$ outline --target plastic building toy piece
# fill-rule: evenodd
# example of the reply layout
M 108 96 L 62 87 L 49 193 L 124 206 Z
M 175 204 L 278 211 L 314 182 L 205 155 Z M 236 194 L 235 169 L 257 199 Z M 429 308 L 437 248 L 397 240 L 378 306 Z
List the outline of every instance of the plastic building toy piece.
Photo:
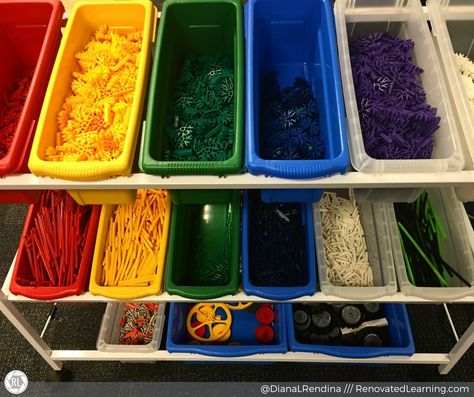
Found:
M 210 342 L 226 340 L 230 338 L 230 331 L 232 323 L 232 315 L 227 305 L 221 304 L 199 303 L 191 308 L 188 313 L 186 321 L 186 325 L 189 335 L 194 339 L 201 342 Z M 202 329 L 206 330 L 203 333 Z
M 249 216 L 249 238 L 253 242 L 249 247 L 249 258 L 253 258 L 250 268 L 250 278 L 255 285 L 278 287 L 305 285 L 308 281 L 307 268 L 306 229 L 302 223 L 301 204 L 268 204 L 262 202 L 258 192 L 251 192 L 249 198 L 251 202 L 251 212 Z
M 62 287 L 71 285 L 77 279 L 85 243 L 92 207 L 78 205 L 65 191 L 48 191 L 41 197 L 40 208 L 34 219 L 34 226 L 29 229 L 25 239 L 25 246 L 30 268 L 30 277 L 17 278 L 16 282 L 20 285 L 40 287 Z
M 416 286 L 431 287 L 448 287 L 449 285 L 445 275 L 445 271 L 452 277 L 456 277 L 469 288 L 472 285 L 458 272 L 449 265 L 443 258 L 443 254 L 442 241 L 446 236 L 438 217 L 434 211 L 427 192 L 423 192 L 414 203 L 397 203 L 394 205 L 399 231 L 399 235 L 409 281 Z
M 254 304 L 251 302 L 245 302 L 247 303 L 242 302 L 238 302 L 236 303 L 229 303 L 225 305 L 231 310 L 244 310 L 248 308 Z
M 436 116 L 436 109 L 426 104 L 426 96 L 418 76 L 423 70 L 413 63 L 412 56 L 414 45 L 413 40 L 403 40 L 388 33 L 375 32 L 365 36 L 356 38 L 350 42 L 350 49 L 352 69 L 361 126 L 365 149 L 368 155 L 376 159 L 430 159 L 434 144 L 433 135 L 439 126 L 440 118 Z
M 462 54 L 455 54 L 456 60 L 462 76 L 462 80 L 464 84 L 464 87 L 470 103 L 473 114 L 474 112 L 474 63 L 467 57 Z
M 168 117 L 167 132 L 167 149 L 164 156 L 167 161 L 223 161 L 231 157 L 233 148 L 233 117 L 234 81 L 233 70 L 230 58 L 224 56 L 192 55 L 185 60 L 180 77 L 175 88 L 174 95 L 175 99 Z
M 327 271 L 328 277 L 332 284 L 343 286 L 358 286 L 362 287 L 373 286 L 373 274 L 369 262 L 367 248 L 358 208 L 352 190 L 350 190 L 350 199 L 348 200 L 338 196 L 335 193 L 325 192 L 322 197 L 320 203 L 323 237 L 323 243 L 327 266 Z
M 0 111 L 0 159 L 4 158 L 8 153 L 23 109 L 24 104 L 26 100 L 33 75 L 33 71 L 29 70 L 22 74 L 20 78 L 7 90 L 7 96 L 2 111 Z
M 262 306 L 261 308 L 260 306 L 256 312 L 256 317 L 259 322 L 260 323 L 266 325 L 270 324 L 274 321 L 275 317 L 275 314 L 273 310 L 269 307 Z
M 266 344 L 270 343 L 274 339 L 275 333 L 273 329 L 273 328 L 268 325 L 260 325 L 256 330 L 255 335 L 256 339 L 259 343 Z
M 156 325 L 157 314 L 159 305 L 152 303 L 139 304 L 137 303 L 127 303 L 121 319 L 121 326 L 119 340 L 119 344 L 124 345 L 145 345 L 151 342 Z
M 377 308 L 378 309 L 375 313 L 367 312 L 365 306 L 351 304 L 347 305 L 317 304 L 306 303 L 304 304 L 294 304 L 292 309 L 293 317 L 293 322 L 296 339 L 301 343 L 322 345 L 355 346 L 364 346 L 365 342 L 372 342 L 375 347 L 376 342 L 373 336 L 366 341 L 366 336 L 370 334 L 377 335 L 381 343 L 381 347 L 389 345 L 388 331 L 389 321 L 385 315 L 385 311 L 383 305 Z M 370 315 L 370 319 L 366 318 Z
M 316 100 L 313 95 L 308 81 L 296 77 L 292 86 L 281 89 L 278 83 L 276 71 L 267 71 L 262 75 L 261 79 L 260 130 L 260 144 L 262 157 L 267 159 L 290 160 L 310 160 L 323 159 L 325 154 L 324 144 L 320 134 L 319 115 Z
M 163 190 L 149 190 L 139 189 L 136 200 L 133 204 L 118 206 L 113 217 L 110 218 L 107 239 L 107 244 L 102 264 L 103 269 L 101 285 L 108 286 L 128 287 L 133 286 L 137 287 L 150 285 L 156 275 L 158 264 L 158 256 L 161 249 L 166 249 L 161 244 L 165 217 L 167 192 Z
M 125 34 L 121 34 L 104 25 L 95 32 L 92 40 L 87 43 L 83 51 L 75 54 L 79 67 L 79 71 L 72 74 L 74 78 L 71 85 L 72 95 L 67 97 L 57 118 L 58 130 L 55 144 L 47 148 L 45 152 L 45 158 L 49 161 L 88 161 L 93 160 L 108 161 L 116 159 L 122 154 L 124 142 L 128 126 L 138 70 L 137 66 L 142 44 L 142 33 L 136 31 Z

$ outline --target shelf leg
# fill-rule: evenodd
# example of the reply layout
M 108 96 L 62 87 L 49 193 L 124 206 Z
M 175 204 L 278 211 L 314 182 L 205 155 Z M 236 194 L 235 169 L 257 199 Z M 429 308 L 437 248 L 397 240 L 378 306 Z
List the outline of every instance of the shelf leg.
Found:
M 443 364 L 438 367 L 440 374 L 445 375 L 449 373 L 450 371 L 457 363 L 465 353 L 474 343 L 474 320 L 469 327 L 459 340 L 454 346 L 449 353 L 450 362 L 447 364 Z
M 44 341 L 36 331 L 20 312 L 13 303 L 9 301 L 4 293 L 0 290 L 0 310 L 5 316 L 32 346 L 52 368 L 54 371 L 60 371 L 62 367 L 62 362 L 53 360 L 51 357 L 51 349 Z

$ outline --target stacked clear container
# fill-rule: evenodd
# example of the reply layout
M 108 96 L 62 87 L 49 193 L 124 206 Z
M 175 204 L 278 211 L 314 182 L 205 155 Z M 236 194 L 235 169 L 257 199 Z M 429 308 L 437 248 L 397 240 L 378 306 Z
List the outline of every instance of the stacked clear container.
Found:
M 313 211 L 318 270 L 320 287 L 321 291 L 326 294 L 345 298 L 358 300 L 369 299 L 392 295 L 397 292 L 397 286 L 394 263 L 391 251 L 391 245 L 387 214 L 388 204 L 384 203 L 373 203 L 357 201 L 357 206 L 359 210 L 360 218 L 364 232 L 368 255 L 369 262 L 373 275 L 373 286 L 368 287 L 340 286 L 334 285 L 330 280 L 327 273 L 327 261 L 323 243 L 323 233 L 320 207 L 320 203 L 313 204 Z M 340 196 L 348 199 L 347 190 L 334 190 Z
M 119 338 L 121 326 L 120 324 L 126 303 L 108 303 L 101 323 L 96 346 L 99 351 L 114 352 L 138 352 L 143 353 L 152 352 L 158 350 L 160 346 L 165 320 L 165 303 L 160 303 L 159 306 L 157 315 L 155 328 L 151 342 L 145 345 L 123 345 L 119 344 Z
M 380 5 L 374 5 L 374 1 L 362 0 L 338 0 L 335 4 L 335 13 L 338 47 L 347 117 L 349 145 L 352 165 L 357 171 L 373 173 L 408 173 L 458 171 L 464 167 L 464 158 L 446 89 L 428 26 L 419 0 L 395 1 L 387 1 Z M 424 70 L 420 77 L 427 97 L 427 103 L 438 109 L 437 115 L 441 117 L 440 126 L 434 135 L 435 143 L 431 159 L 396 160 L 374 159 L 367 154 L 365 150 L 359 118 L 354 86 L 349 49 L 349 39 L 373 32 L 388 32 L 402 39 L 412 39 L 415 43 L 413 54 L 414 62 Z M 409 201 L 421 194 L 421 189 L 408 188 L 395 190 L 389 189 L 365 189 L 366 198 L 372 200 L 372 194 L 377 200 L 398 201 Z
M 471 108 L 468 98 L 455 57 L 455 53 L 462 53 L 474 62 L 474 2 L 465 0 L 430 0 L 426 4 L 438 53 L 448 90 L 449 95 L 463 147 L 466 161 L 465 169 L 474 170 L 474 113 Z M 474 187 L 464 187 L 455 189 L 458 196 L 461 201 L 474 201 Z
M 418 287 L 409 282 L 401 246 L 395 213 L 393 205 L 388 205 L 387 212 L 395 264 L 399 285 L 402 293 L 409 296 L 414 296 L 439 301 L 444 301 L 474 295 L 474 262 L 473 253 L 469 243 L 467 226 L 464 220 L 462 204 L 458 201 L 453 188 L 447 189 L 427 189 L 433 207 L 446 233 L 446 237 L 443 241 L 444 260 L 448 263 L 470 283 L 472 287 L 467 287 L 454 277 L 448 277 L 448 287 Z

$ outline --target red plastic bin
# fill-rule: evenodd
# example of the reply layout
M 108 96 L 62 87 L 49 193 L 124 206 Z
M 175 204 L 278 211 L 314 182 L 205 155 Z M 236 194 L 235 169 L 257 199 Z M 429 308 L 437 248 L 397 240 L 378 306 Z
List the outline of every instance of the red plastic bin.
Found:
M 10 292 L 16 295 L 20 295 L 39 300 L 51 300 L 73 295 L 80 295 L 84 290 L 89 278 L 95 244 L 96 235 L 100 216 L 101 206 L 97 205 L 93 207 L 91 214 L 81 261 L 79 266 L 79 270 L 77 280 L 71 285 L 59 287 L 39 287 L 19 285 L 16 281 L 18 277 L 27 279 L 31 277 L 31 272 L 25 246 L 26 235 L 33 226 L 35 216 L 39 210 L 41 204 L 35 204 L 30 206 L 21 238 L 16 260 L 10 285 Z
M 28 172 L 27 164 L 37 120 L 42 106 L 44 96 L 61 38 L 61 25 L 64 8 L 59 0 L 36 0 L 32 1 L 10 0 L 0 0 L 0 106 L 3 106 L 6 91 L 11 84 L 20 78 L 22 73 L 28 69 L 34 70 L 30 87 L 8 154 L 0 160 L 0 176 L 5 176 L 11 174 Z M 15 191 L 0 191 L 0 203 L 8 203 L 23 202 L 32 203 L 37 202 L 40 193 L 36 191 L 29 191 L 19 194 Z
M 0 193 L 0 204 L 12 204 L 19 203 L 34 204 L 38 202 L 41 196 L 42 191 L 38 190 L 2 190 Z

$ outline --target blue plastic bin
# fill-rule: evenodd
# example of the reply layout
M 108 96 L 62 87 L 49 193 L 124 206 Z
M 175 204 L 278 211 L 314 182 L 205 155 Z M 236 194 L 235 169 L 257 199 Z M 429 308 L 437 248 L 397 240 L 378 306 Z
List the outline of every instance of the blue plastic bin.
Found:
M 291 351 L 298 352 L 306 352 L 317 353 L 346 358 L 370 358 L 391 355 L 410 356 L 415 353 L 415 348 L 406 307 L 404 304 L 384 304 L 385 315 L 389 323 L 388 328 L 389 339 L 391 346 L 385 347 L 358 347 L 331 345 L 306 344 L 298 342 L 296 338 L 293 322 L 293 310 L 292 305 L 287 305 L 286 310 L 286 316 L 288 323 L 288 331 L 289 347 Z
M 261 195 L 262 201 L 267 203 L 300 202 L 311 202 L 309 203 L 319 202 L 325 189 L 265 189 L 261 191 Z
M 253 295 L 272 300 L 288 300 L 307 295 L 313 295 L 316 291 L 316 283 L 317 279 L 316 264 L 315 245 L 313 221 L 312 207 L 311 203 L 305 202 L 300 203 L 301 206 L 302 222 L 306 229 L 306 244 L 307 256 L 306 273 L 302 276 L 306 281 L 304 285 L 284 286 L 268 286 L 258 285 L 252 278 L 251 268 L 253 264 L 253 258 L 250 257 L 250 252 L 249 248 L 256 236 L 251 237 L 249 229 L 250 223 L 250 215 L 252 203 L 259 196 L 257 192 L 244 191 L 243 203 L 242 234 L 242 283 L 244 291 L 248 295 Z M 273 255 L 278 255 L 278 253 L 273 253 Z
M 255 338 L 255 330 L 259 324 L 254 314 L 246 310 L 236 310 L 232 311 L 232 315 L 233 319 L 231 329 L 231 337 L 226 343 L 235 342 L 241 343 L 238 345 L 225 345 L 187 344 L 193 339 L 188 335 L 186 327 L 186 321 L 188 310 L 195 304 L 179 303 L 173 302 L 170 306 L 166 346 L 167 350 L 172 353 L 195 353 L 209 356 L 226 357 L 235 357 L 267 353 L 284 353 L 288 351 L 288 346 L 286 325 L 287 323 L 285 318 L 286 312 L 285 307 L 290 305 L 274 304 L 275 315 L 274 328 L 275 334 L 274 341 L 269 344 L 259 344 Z
M 332 0 L 250 0 L 246 7 L 246 36 L 247 40 L 246 55 L 246 154 L 247 168 L 251 174 L 263 174 L 269 176 L 297 179 L 321 177 L 336 173 L 345 173 L 349 165 L 349 155 L 346 132 L 345 117 L 336 42 Z M 267 160 L 260 157 L 259 141 L 260 81 L 262 73 L 268 70 L 277 71 L 280 87 L 290 86 L 296 77 L 301 77 L 310 82 L 318 104 L 321 128 L 321 135 L 325 142 L 326 158 L 321 160 Z

